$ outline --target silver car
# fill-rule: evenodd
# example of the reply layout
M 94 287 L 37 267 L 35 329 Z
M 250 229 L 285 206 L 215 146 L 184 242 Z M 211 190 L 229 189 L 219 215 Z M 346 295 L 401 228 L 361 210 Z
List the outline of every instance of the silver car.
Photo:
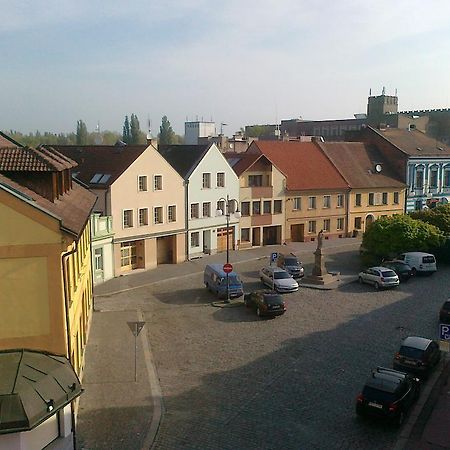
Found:
M 376 289 L 394 287 L 399 285 L 399 279 L 396 273 L 392 270 L 388 268 L 380 266 L 381 267 L 372 267 L 365 270 L 359 273 L 359 283 L 366 283 L 374 285 Z
M 293 292 L 297 291 L 299 287 L 298 284 L 288 272 L 280 268 L 276 267 L 267 267 L 260 270 L 260 278 L 262 283 L 280 293 L 285 292 Z

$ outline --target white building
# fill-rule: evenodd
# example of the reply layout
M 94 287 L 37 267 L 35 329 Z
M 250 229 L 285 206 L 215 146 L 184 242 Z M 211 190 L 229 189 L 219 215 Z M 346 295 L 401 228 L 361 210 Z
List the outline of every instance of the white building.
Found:
M 184 141 L 185 145 L 195 145 L 199 144 L 199 138 L 205 138 L 213 136 L 216 136 L 216 131 L 215 122 L 192 121 L 190 122 L 185 122 L 185 134 Z

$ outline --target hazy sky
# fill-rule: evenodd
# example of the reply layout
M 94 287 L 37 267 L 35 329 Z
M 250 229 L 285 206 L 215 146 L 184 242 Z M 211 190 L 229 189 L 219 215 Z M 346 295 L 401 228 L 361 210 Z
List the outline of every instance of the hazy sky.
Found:
M 268 123 L 290 118 L 325 119 L 353 117 L 354 113 L 365 112 L 369 88 L 377 95 L 385 85 L 387 95 L 398 91 L 400 109 L 450 107 L 450 1 L 446 0 L 321 0 L 224 0 L 220 1 L 192 0 L 0 0 L 0 89 L 1 95 L 0 130 L 15 129 L 21 131 L 75 131 L 77 119 L 83 119 L 90 131 L 100 122 L 101 128 L 121 131 L 125 114 L 136 113 L 144 130 L 149 116 L 155 135 L 158 131 L 162 116 L 167 115 L 177 133 L 184 133 L 184 120 L 202 119 L 228 123 L 224 130 L 228 136 L 245 124 Z

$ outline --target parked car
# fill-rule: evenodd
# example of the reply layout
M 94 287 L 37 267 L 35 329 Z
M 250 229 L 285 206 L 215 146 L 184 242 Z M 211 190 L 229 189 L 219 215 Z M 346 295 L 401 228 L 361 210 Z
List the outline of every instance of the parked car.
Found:
M 227 275 L 223 270 L 223 265 L 219 264 L 207 264 L 204 270 L 204 283 L 206 288 L 217 295 L 218 298 L 226 298 L 227 294 Z M 236 272 L 233 271 L 228 274 L 228 289 L 230 298 L 235 298 L 243 295 L 243 284 Z
M 386 267 L 379 266 L 381 267 L 372 267 L 367 269 L 360 272 L 358 278 L 360 283 L 366 283 L 374 285 L 376 289 L 383 288 L 394 287 L 399 285 L 399 279 L 396 273 L 392 270 Z
M 391 261 L 383 261 L 383 266 L 392 270 L 396 273 L 400 280 L 406 281 L 409 280 L 412 275 L 412 269 L 408 264 L 403 261 L 399 260 L 393 260 Z
M 301 262 L 294 253 L 287 254 L 279 253 L 276 260 L 277 266 L 285 270 L 289 273 L 295 278 L 300 278 L 304 276 L 304 268 Z
M 420 380 L 406 373 L 382 367 L 378 367 L 373 370 L 371 375 L 367 380 L 361 392 L 357 397 L 356 402 L 356 413 L 361 416 L 368 416 L 384 418 L 389 420 L 398 425 L 402 424 L 406 415 L 419 395 L 420 391 Z
M 414 336 L 409 337 L 405 338 L 401 344 L 399 351 L 395 354 L 393 362 L 393 368 L 397 370 L 401 370 L 419 375 L 425 378 L 439 362 L 441 357 L 441 354 L 438 343 L 432 340 L 426 338 Z
M 439 315 L 439 320 L 441 323 L 450 324 L 450 299 L 449 299 L 445 301 L 440 310 Z
M 282 296 L 275 291 L 265 290 L 259 290 L 244 295 L 244 303 L 246 307 L 253 308 L 258 316 L 276 316 L 284 314 L 286 310 L 286 306 Z
M 292 292 L 297 291 L 299 287 L 298 284 L 288 272 L 283 269 L 276 267 L 267 267 L 260 270 L 260 278 L 262 283 L 280 293 L 285 292 Z
M 436 260 L 434 255 L 428 253 L 420 252 L 406 252 L 398 256 L 395 260 L 401 260 L 407 263 L 411 267 L 412 271 L 412 275 L 421 274 L 426 274 L 430 275 L 437 271 Z

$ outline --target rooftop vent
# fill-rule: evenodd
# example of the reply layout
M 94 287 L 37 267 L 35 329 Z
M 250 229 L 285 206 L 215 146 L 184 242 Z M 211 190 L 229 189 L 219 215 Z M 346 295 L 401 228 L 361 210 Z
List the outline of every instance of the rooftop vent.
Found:
M 439 146 L 436 148 L 441 151 L 443 151 L 443 148 Z
M 422 151 L 422 148 L 421 147 L 417 147 L 416 150 L 421 151 Z

